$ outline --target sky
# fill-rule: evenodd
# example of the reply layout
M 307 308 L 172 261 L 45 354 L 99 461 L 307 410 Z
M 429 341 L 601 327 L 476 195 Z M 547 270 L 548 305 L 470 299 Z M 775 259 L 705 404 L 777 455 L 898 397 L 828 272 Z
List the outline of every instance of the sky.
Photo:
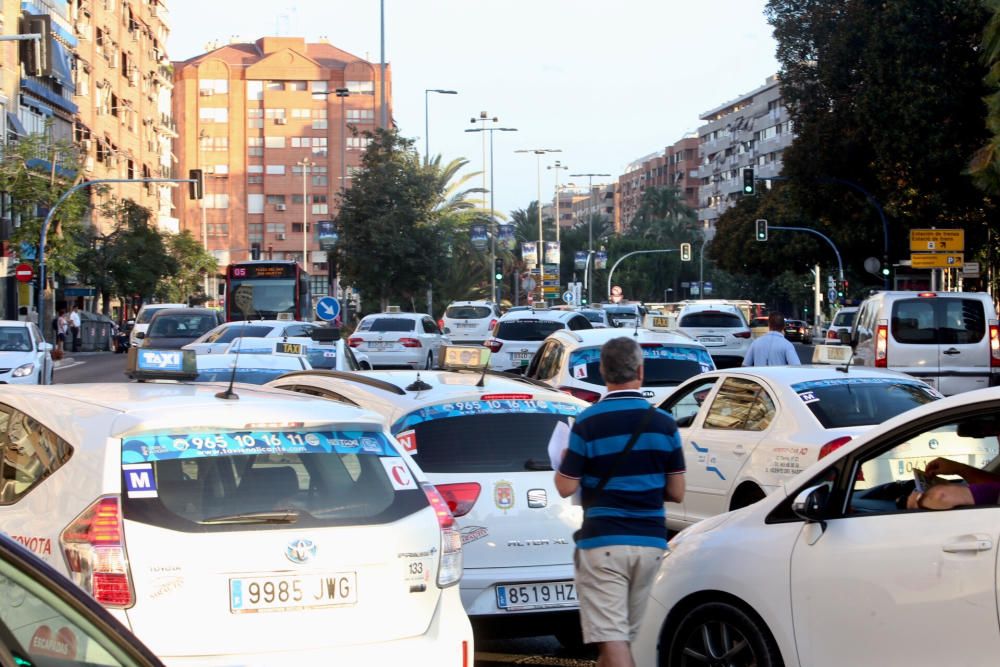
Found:
M 613 178 L 594 178 L 594 183 L 617 179 L 629 162 L 663 149 L 699 127 L 699 115 L 763 84 L 767 76 L 777 72 L 774 38 L 762 12 L 767 0 L 502 0 L 385 0 L 385 59 L 392 65 L 394 117 L 402 135 L 413 139 L 422 154 L 428 135 L 431 155 L 441 154 L 444 161 L 467 157 L 470 171 L 481 171 L 485 162 L 481 133 L 465 133 L 482 110 L 518 132 L 495 132 L 493 153 L 495 210 L 508 213 L 537 199 L 540 179 L 543 201 L 552 201 L 556 181 L 586 186 L 587 179 L 569 177 L 578 173 L 611 173 Z M 267 35 L 304 36 L 309 42 L 325 36 L 334 46 L 376 63 L 379 59 L 379 1 L 373 0 L 170 0 L 169 58 L 182 61 L 204 52 L 209 43 L 250 42 Z M 429 94 L 429 133 L 425 133 L 425 89 L 456 89 L 457 95 Z M 540 159 L 514 150 L 537 148 L 561 149 Z M 558 160 L 569 170 L 546 169 Z M 483 184 L 478 176 L 470 186 Z

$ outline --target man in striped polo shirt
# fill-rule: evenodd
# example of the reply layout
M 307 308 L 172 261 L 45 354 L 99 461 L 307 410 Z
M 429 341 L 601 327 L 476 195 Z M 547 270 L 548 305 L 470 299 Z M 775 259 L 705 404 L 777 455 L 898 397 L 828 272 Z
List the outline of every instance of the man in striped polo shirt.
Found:
M 569 436 L 569 444 L 554 480 L 560 495 L 567 498 L 579 489 L 585 511 L 582 529 L 577 536 L 575 559 L 576 581 L 580 602 L 580 613 L 584 642 L 599 644 L 599 667 L 634 666 L 629 644 L 637 632 L 651 585 L 667 547 L 664 501 L 682 502 L 685 486 L 682 444 L 673 418 L 658 409 L 650 416 L 631 450 L 617 461 L 650 407 L 639 390 L 643 379 L 643 360 L 640 346 L 630 337 L 618 337 L 602 345 L 599 369 L 609 391 L 599 402 L 579 414 Z M 601 479 L 613 471 L 603 489 L 598 489 Z

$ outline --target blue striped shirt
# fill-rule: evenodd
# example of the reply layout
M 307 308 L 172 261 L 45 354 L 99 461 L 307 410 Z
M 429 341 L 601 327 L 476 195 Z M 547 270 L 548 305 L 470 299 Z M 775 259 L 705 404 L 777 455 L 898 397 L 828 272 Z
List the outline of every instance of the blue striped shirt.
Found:
M 559 468 L 560 475 L 580 480 L 583 505 L 586 509 L 582 528 L 577 541 L 578 548 L 584 549 L 610 545 L 631 545 L 667 548 L 664 498 L 667 475 L 683 473 L 685 469 L 681 441 L 674 420 L 662 410 L 654 414 L 630 451 L 599 494 L 596 488 L 600 480 L 611 468 L 627 443 L 637 424 L 649 408 L 649 404 L 638 391 L 620 391 L 610 393 L 578 416 L 570 435 L 569 448 Z

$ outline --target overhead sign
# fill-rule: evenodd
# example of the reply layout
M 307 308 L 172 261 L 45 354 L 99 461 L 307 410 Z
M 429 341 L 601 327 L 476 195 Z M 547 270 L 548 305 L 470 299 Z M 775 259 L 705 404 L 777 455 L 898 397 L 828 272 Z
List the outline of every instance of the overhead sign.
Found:
M 32 265 L 25 263 L 21 263 L 16 266 L 15 271 L 15 277 L 19 282 L 28 283 L 34 278 L 34 270 Z
M 925 252 L 929 251 L 940 252 L 957 252 L 964 251 L 964 229 L 911 229 L 910 234 L 910 252 Z M 941 268 L 936 266 L 932 268 Z
M 911 264 L 912 268 L 938 269 L 953 268 L 963 268 L 964 264 L 964 255 L 961 253 L 920 253 L 911 255 Z
M 335 297 L 326 296 L 318 300 L 316 307 L 316 314 L 319 319 L 325 321 L 333 321 L 339 316 L 341 309 L 339 302 Z

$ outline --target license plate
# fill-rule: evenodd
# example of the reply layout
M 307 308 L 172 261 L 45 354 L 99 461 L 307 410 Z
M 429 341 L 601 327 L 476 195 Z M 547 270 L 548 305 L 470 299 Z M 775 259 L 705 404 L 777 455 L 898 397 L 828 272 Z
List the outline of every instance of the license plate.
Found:
M 925 470 L 927 465 L 939 456 L 927 456 L 925 457 L 913 457 L 898 459 L 889 459 L 888 462 L 891 473 L 894 480 L 908 480 L 913 478 L 913 469 Z M 968 464 L 969 460 L 969 455 L 965 454 L 954 455 L 945 453 L 945 457 L 952 460 Z
M 356 572 L 341 572 L 341 573 L 292 576 L 249 577 L 229 579 L 231 613 L 247 613 L 270 612 L 352 605 L 358 603 Z
M 496 586 L 497 607 L 509 611 L 518 610 L 557 607 L 578 607 L 578 601 L 576 588 L 574 583 L 569 581 L 547 582 L 525 584 L 503 585 Z
M 721 345 L 725 343 L 725 338 L 721 336 L 699 336 L 698 340 L 704 344 L 712 344 Z
M 475 328 L 477 325 L 474 323 L 460 323 L 456 325 L 461 328 Z
M 530 361 L 534 353 L 512 353 L 511 356 L 514 361 Z
M 849 359 L 851 351 L 851 349 L 845 346 L 828 346 L 827 355 L 829 359 L 839 361 L 845 361 Z
M 387 342 L 368 342 L 368 349 L 373 350 L 383 350 L 390 349 L 393 343 Z

